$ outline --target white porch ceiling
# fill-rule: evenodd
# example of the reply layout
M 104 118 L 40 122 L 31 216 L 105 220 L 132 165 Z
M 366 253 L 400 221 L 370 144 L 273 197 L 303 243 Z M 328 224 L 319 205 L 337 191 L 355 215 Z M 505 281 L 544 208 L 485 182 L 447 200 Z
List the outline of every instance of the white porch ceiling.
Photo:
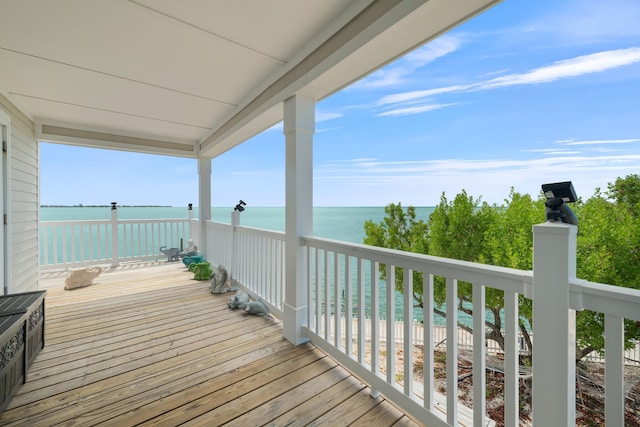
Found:
M 299 91 L 320 100 L 498 2 L 499 0 L 230 0 L 0 0 L 0 92 L 36 123 L 36 135 L 43 140 L 100 147 L 193 157 L 214 157 L 282 120 L 282 101 Z

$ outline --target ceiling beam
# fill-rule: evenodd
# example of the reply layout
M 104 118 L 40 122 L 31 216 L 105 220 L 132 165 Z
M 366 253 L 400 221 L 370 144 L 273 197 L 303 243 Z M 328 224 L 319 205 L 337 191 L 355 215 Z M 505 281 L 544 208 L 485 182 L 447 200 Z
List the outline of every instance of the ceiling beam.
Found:
M 225 139 L 252 120 L 276 105 L 282 102 L 304 87 L 309 82 L 392 25 L 405 16 L 424 4 L 427 0 L 375 0 L 335 33 L 299 62 L 294 65 L 279 78 L 268 86 L 245 105 L 237 110 L 233 116 L 200 143 L 200 155 L 213 157 L 226 151 L 241 141 L 230 140 L 225 143 Z
M 125 134 L 120 132 L 106 130 L 102 131 L 81 126 L 70 124 L 36 120 L 35 125 L 36 138 L 40 141 L 54 142 L 72 145 L 106 149 L 112 149 L 145 153 L 150 154 L 168 155 L 191 158 L 198 158 L 197 144 L 178 142 Z

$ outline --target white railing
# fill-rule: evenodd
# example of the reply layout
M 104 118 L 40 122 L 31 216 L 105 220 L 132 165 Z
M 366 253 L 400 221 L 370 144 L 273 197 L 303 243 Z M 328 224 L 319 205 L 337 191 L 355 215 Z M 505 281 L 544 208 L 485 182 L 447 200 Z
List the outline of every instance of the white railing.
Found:
M 624 373 L 625 359 L 628 354 L 624 350 L 624 320 L 629 319 L 640 323 L 640 291 L 575 279 L 570 284 L 571 307 L 576 310 L 589 310 L 604 314 L 605 334 L 605 385 L 605 417 L 606 425 L 622 426 L 625 422 L 624 412 L 626 403 Z
M 284 275 L 284 234 L 280 232 L 267 231 L 248 227 L 236 227 L 235 244 L 237 256 L 233 258 L 233 268 L 235 279 L 246 287 L 252 293 L 259 296 L 266 303 L 275 314 L 281 317 L 283 308 L 285 284 Z
M 472 352 L 474 337 L 472 333 L 463 329 L 458 329 L 458 349 L 463 351 Z M 624 351 L 624 362 L 625 366 L 640 366 L 640 343 L 636 343 L 634 347 Z M 445 326 L 433 326 L 433 340 L 434 348 L 445 348 L 447 338 Z M 423 346 L 423 324 L 415 320 L 411 324 L 413 343 L 414 346 Z M 402 344 L 405 325 L 403 321 L 396 320 L 392 322 L 394 332 L 392 336 L 398 344 Z M 503 351 L 498 342 L 491 339 L 486 339 L 485 344 L 487 354 L 492 355 L 500 355 Z M 364 337 L 365 341 L 370 341 L 374 339 L 372 321 L 370 318 L 366 318 L 364 324 Z M 387 331 L 386 320 L 380 318 L 378 332 L 378 339 L 382 342 L 387 342 Z M 595 350 L 584 357 L 584 359 L 593 362 L 601 363 L 605 362 L 605 358 Z M 523 335 L 518 333 L 518 348 L 521 355 L 528 355 L 528 349 Z M 357 331 L 359 319 L 356 317 L 351 318 L 354 339 L 357 338 Z M 341 319 L 342 323 L 341 330 L 346 330 L 344 315 Z M 330 320 L 335 323 L 335 317 Z M 529 338 L 533 341 L 532 334 Z M 335 330 L 333 326 L 330 330 Z
M 486 411 L 486 386 L 487 356 L 494 352 L 485 337 L 485 293 L 490 287 L 504 293 L 504 345 L 501 368 L 504 372 L 504 419 L 507 426 L 519 426 L 519 381 L 530 374 L 553 382 L 545 392 L 555 401 L 556 385 L 566 378 L 566 388 L 575 395 L 575 361 L 569 358 L 564 363 L 554 356 L 558 348 L 538 347 L 537 354 L 548 352 L 560 367 L 560 374 L 544 365 L 536 369 L 535 346 L 533 374 L 520 371 L 519 360 L 522 340 L 518 332 L 518 301 L 521 297 L 534 299 L 534 272 L 491 266 L 311 237 L 301 237 L 301 245 L 306 248 L 307 324 L 303 326 L 306 336 L 315 344 L 368 384 L 377 393 L 382 393 L 406 412 L 429 425 L 490 424 Z M 606 326 L 606 409 L 607 425 L 624 426 L 624 355 L 622 326 L 624 318 L 640 322 L 640 291 L 565 278 L 565 292 L 570 303 L 564 310 L 564 318 L 575 316 L 575 310 L 591 310 L 605 314 Z M 284 274 L 284 234 L 245 227 L 210 224 L 217 231 L 209 235 L 209 239 L 231 242 L 230 271 L 238 283 L 257 297 L 270 301 L 272 306 L 281 307 L 286 286 Z M 445 337 L 438 335 L 441 328 L 433 324 L 434 284 L 438 277 L 446 284 L 447 307 L 457 306 L 458 282 L 471 283 L 473 295 L 473 311 L 471 344 L 459 327 L 456 310 L 447 310 Z M 458 354 L 470 344 L 473 367 L 473 409 L 469 410 L 458 403 Z M 434 376 L 434 351 L 438 342 L 446 348 L 446 385 L 443 397 L 438 393 Z M 409 283 L 414 273 L 422 273 L 424 280 L 424 315 L 415 309 Z M 418 342 L 423 346 L 423 382 L 415 381 L 413 348 Z M 552 415 L 555 425 L 565 425 L 564 418 L 575 419 L 575 400 L 570 399 L 560 416 Z M 537 407 L 534 387 L 533 425 L 543 425 L 542 419 L 555 408 Z M 532 337 L 542 342 L 547 335 L 557 335 L 559 331 L 537 329 L 534 321 Z M 395 291 L 395 271 L 401 271 L 406 292 L 399 298 Z M 387 267 L 387 282 L 378 279 L 381 264 Z M 403 353 L 403 367 L 397 370 L 394 354 Z M 534 301 L 534 307 L 544 310 L 548 301 Z M 395 319 L 401 310 L 401 322 L 387 322 L 382 319 Z M 425 327 L 416 327 L 415 317 Z M 576 347 L 569 339 L 564 346 Z M 566 330 L 559 336 L 576 334 Z M 461 419 L 468 411 L 470 419 Z M 352 315 L 354 321 L 344 321 Z
M 458 350 L 473 351 L 473 334 L 467 330 L 458 329 Z M 447 339 L 446 327 L 442 326 L 433 326 L 433 343 L 435 348 L 445 348 Z M 424 326 L 421 322 L 414 320 L 411 325 L 412 332 L 413 346 L 423 346 Z M 393 330 L 392 336 L 398 344 L 403 343 L 405 325 L 404 321 L 395 320 L 390 325 Z M 381 342 L 387 342 L 387 331 L 391 330 L 387 325 L 387 320 L 383 319 L 379 319 L 379 326 L 377 332 L 377 339 Z M 487 354 L 496 355 L 502 353 L 503 351 L 498 342 L 488 338 L 485 342 Z M 371 318 L 366 318 L 364 324 L 364 337 L 365 341 L 370 341 L 376 338 L 373 334 L 373 322 Z M 519 343 L 518 347 L 521 354 L 527 354 L 526 342 L 519 333 L 518 338 Z M 357 338 L 357 333 L 359 318 L 354 317 L 351 319 L 354 338 Z M 340 328 L 344 331 L 346 327 L 344 314 L 341 318 L 342 324 Z M 330 320 L 335 323 L 335 317 Z M 336 330 L 332 325 L 331 331 Z M 597 360 L 595 357 L 591 360 Z
M 56 221 L 40 222 L 40 263 L 41 269 L 52 268 L 64 266 L 76 266 L 91 262 L 110 262 L 112 250 L 111 237 L 111 220 L 92 220 L 90 221 Z
M 209 253 L 206 258 L 215 264 L 227 265 L 233 281 L 254 297 L 262 299 L 268 306 L 271 312 L 282 318 L 285 283 L 284 256 L 284 233 L 236 225 L 230 225 L 209 221 L 207 225 L 208 241 L 213 243 L 207 246 Z
M 186 247 L 190 232 L 188 219 L 159 219 L 119 220 L 116 214 L 109 220 L 57 221 L 40 221 L 40 269 L 65 268 L 99 264 L 117 265 L 123 261 L 168 259 L 160 250 L 161 245 L 172 248 Z
M 230 270 L 231 261 L 232 243 L 233 229 L 229 224 L 207 221 L 205 225 L 207 237 L 207 243 L 203 249 L 203 254 L 206 259 L 215 265 L 221 265 Z
M 534 319 L 532 331 L 536 344 L 533 355 L 533 425 L 572 425 L 575 418 L 575 337 L 575 310 L 591 310 L 603 314 L 605 325 L 605 412 L 607 426 L 624 426 L 624 320 L 640 321 L 640 291 L 584 281 L 571 276 L 575 271 L 575 229 L 572 244 L 562 244 L 567 226 L 534 226 L 534 235 L 544 235 L 536 241 L 534 271 L 517 270 L 312 237 L 302 237 L 299 242 L 306 254 L 304 267 L 308 276 L 297 286 L 305 286 L 307 295 L 305 324 L 301 325 L 306 337 L 369 385 L 375 394 L 382 393 L 407 413 L 431 426 L 459 425 L 465 423 L 482 426 L 490 422 L 486 415 L 486 386 L 487 356 L 493 352 L 485 337 L 485 293 L 490 287 L 504 293 L 504 345 L 501 368 L 504 372 L 504 418 L 506 426 L 518 426 L 520 401 L 519 391 L 521 338 L 518 333 L 518 298 L 533 299 Z M 41 242 L 43 267 L 84 265 L 101 261 L 112 263 L 128 259 L 161 259 L 160 246 L 177 247 L 203 224 L 195 220 L 118 220 L 104 221 L 70 221 L 41 223 Z M 226 266 L 234 282 L 257 298 L 263 299 L 275 315 L 282 317 L 287 285 L 296 286 L 285 278 L 285 233 L 205 221 L 206 241 L 201 250 L 211 263 Z M 446 307 L 457 307 L 458 282 L 471 283 L 473 308 L 471 344 L 467 335 L 459 328 L 457 310 L 448 310 L 444 336 L 439 335 L 442 328 L 434 323 L 434 284 L 440 281 L 446 288 Z M 458 402 L 458 354 L 471 346 L 474 409 L 463 408 Z M 446 384 L 443 395 L 438 392 L 434 376 L 434 352 L 437 344 L 444 345 L 446 356 Z M 416 310 L 411 288 L 414 273 L 421 273 L 423 278 L 423 310 Z M 414 345 L 422 345 L 422 382 L 416 381 L 413 355 Z M 396 272 L 403 275 L 404 292 L 400 294 L 395 291 Z M 397 370 L 395 354 L 403 353 L 403 367 Z M 385 265 L 388 280 L 379 280 L 379 267 Z M 382 319 L 397 319 L 401 322 L 386 322 Z M 564 321 L 569 326 L 558 327 Z
M 517 296 L 528 294 L 532 283 L 531 272 L 496 267 L 366 246 L 306 237 L 302 243 L 308 247 L 309 269 L 309 302 L 308 333 L 312 341 L 355 373 L 373 388 L 391 399 L 412 415 L 430 425 L 457 425 L 460 411 L 458 400 L 458 331 L 456 310 L 448 310 L 446 334 L 447 374 L 446 397 L 446 423 L 436 408 L 437 397 L 434 376 L 434 355 L 433 284 L 436 276 L 446 277 L 447 307 L 457 307 L 457 282 L 462 281 L 472 283 L 474 288 L 473 310 L 476 314 L 473 320 L 474 329 L 480 332 L 474 336 L 473 354 L 474 378 L 482 379 L 474 382 L 474 402 L 481 402 L 475 407 L 473 425 L 487 425 L 487 420 L 484 405 L 486 393 L 484 378 L 486 356 L 485 337 L 485 308 L 484 301 L 485 283 L 505 292 L 505 319 L 513 319 L 505 328 L 505 385 L 505 403 L 506 411 L 517 412 L 518 404 L 517 395 L 518 371 Z M 420 320 L 423 324 L 423 375 L 422 390 L 413 390 L 416 384 L 413 355 L 414 330 L 412 326 L 415 301 L 410 290 L 413 274 L 421 272 L 424 279 L 424 314 Z M 396 318 L 395 272 L 402 268 L 405 290 L 402 301 L 403 325 L 400 338 L 391 321 L 385 325 L 386 342 L 380 340 L 382 324 L 380 318 Z M 354 330 L 349 321 L 342 330 L 342 322 L 330 322 L 333 316 L 339 317 L 354 315 L 360 320 Z M 368 343 L 357 337 L 364 337 L 366 332 L 366 307 L 370 307 L 372 341 Z M 402 372 L 396 372 L 395 354 L 403 352 L 404 364 Z M 387 283 L 379 281 L 379 267 L 387 265 Z M 380 353 L 386 354 L 386 366 L 380 366 Z M 384 296 L 387 302 L 381 306 L 380 300 Z

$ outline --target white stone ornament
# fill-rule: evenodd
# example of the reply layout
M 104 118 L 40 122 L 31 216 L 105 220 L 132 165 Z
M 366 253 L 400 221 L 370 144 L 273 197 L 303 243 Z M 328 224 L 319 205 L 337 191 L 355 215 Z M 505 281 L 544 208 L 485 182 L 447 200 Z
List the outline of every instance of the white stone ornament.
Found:
M 93 284 L 93 280 L 100 275 L 102 271 L 103 271 L 101 267 L 95 267 L 93 268 L 85 268 L 76 270 L 72 270 L 70 274 L 65 281 L 65 289 L 67 290 L 89 286 Z

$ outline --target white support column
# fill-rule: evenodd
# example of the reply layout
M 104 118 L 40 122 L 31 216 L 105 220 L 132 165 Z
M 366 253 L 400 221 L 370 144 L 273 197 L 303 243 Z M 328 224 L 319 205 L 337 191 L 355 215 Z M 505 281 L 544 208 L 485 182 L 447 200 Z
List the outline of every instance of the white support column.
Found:
M 199 232 L 197 238 L 197 244 L 204 256 L 207 256 L 207 246 L 206 226 L 205 222 L 211 220 L 211 158 L 198 157 L 198 164 L 199 190 Z
M 533 226 L 534 236 L 533 288 L 533 414 L 533 426 L 575 426 L 575 348 L 576 344 L 575 331 L 575 311 L 569 308 L 569 280 L 574 278 L 576 273 L 576 245 L 577 227 L 559 222 L 549 222 Z
M 302 328 L 307 325 L 307 261 L 306 248 L 300 245 L 300 237 L 313 234 L 313 199 L 312 195 L 313 167 L 313 157 L 312 146 L 315 123 L 315 100 L 299 95 L 295 95 L 284 102 L 284 131 L 286 142 L 286 205 L 285 246 L 285 298 L 283 310 L 283 330 L 285 338 L 296 345 L 306 342 Z

